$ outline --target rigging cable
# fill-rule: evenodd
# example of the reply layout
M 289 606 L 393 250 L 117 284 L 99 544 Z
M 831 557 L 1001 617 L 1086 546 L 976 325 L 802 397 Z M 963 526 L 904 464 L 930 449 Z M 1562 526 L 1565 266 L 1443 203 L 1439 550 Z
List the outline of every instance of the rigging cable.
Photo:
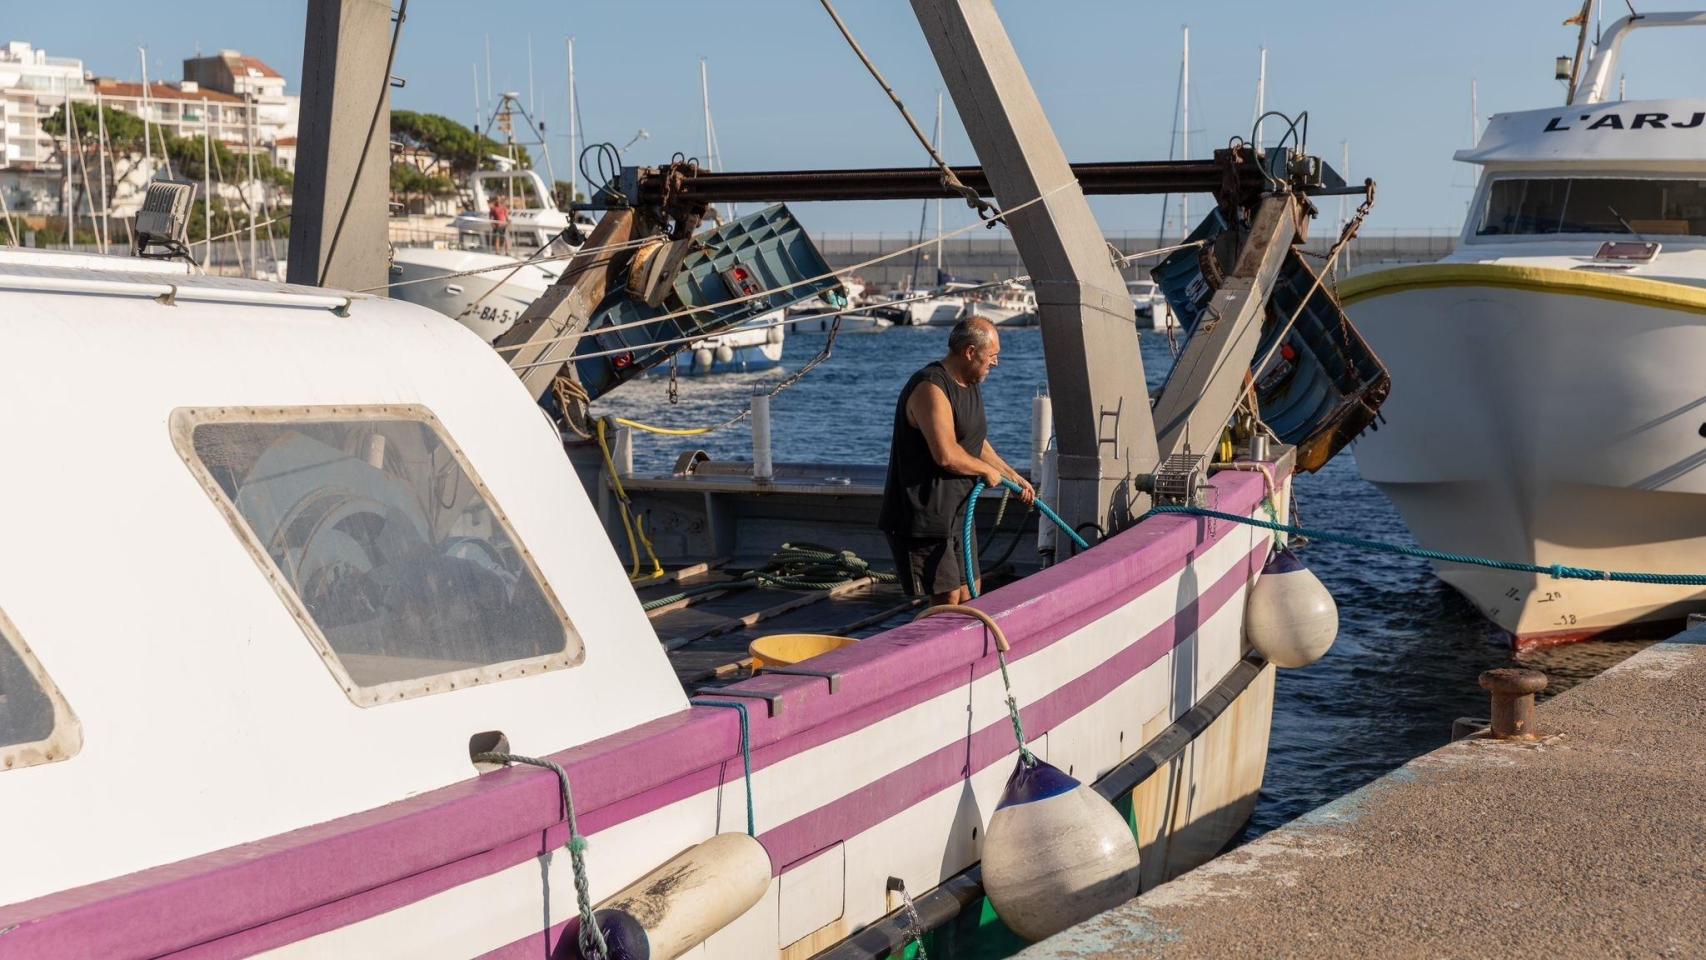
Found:
M 829 0 L 820 0 L 823 7 L 832 19 L 850 47 L 891 100 L 940 172 L 942 186 L 957 192 L 988 226 L 992 226 L 1002 218 L 1003 214 L 980 197 L 977 192 L 964 184 L 942 158 L 930 140 L 923 132 L 902 101 L 858 43 Z

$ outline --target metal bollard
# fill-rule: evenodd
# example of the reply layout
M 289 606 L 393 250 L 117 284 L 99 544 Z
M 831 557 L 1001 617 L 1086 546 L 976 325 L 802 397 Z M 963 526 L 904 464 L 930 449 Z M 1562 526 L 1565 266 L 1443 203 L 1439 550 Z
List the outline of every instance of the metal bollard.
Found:
M 1510 740 L 1531 740 L 1537 738 L 1533 718 L 1536 693 L 1547 687 L 1548 679 L 1541 671 L 1521 668 L 1501 668 L 1483 672 L 1479 679 L 1480 685 L 1491 693 L 1491 734 L 1494 738 Z

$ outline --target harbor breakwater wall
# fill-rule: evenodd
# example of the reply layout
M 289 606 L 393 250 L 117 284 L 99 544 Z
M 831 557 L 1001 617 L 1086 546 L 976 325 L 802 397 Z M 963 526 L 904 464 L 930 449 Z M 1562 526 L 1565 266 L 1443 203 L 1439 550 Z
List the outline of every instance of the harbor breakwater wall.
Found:
M 989 281 L 1007 279 L 1027 272 L 1010 237 L 971 234 L 944 240 L 942 254 L 947 272 L 957 277 Z M 1351 269 L 1379 262 L 1408 263 L 1435 261 L 1453 251 L 1457 238 L 1456 230 L 1431 232 L 1382 233 L 1364 232 L 1342 258 Z M 812 239 L 831 266 L 837 269 L 853 267 L 902 250 L 918 242 L 916 233 L 852 234 L 827 232 L 812 234 Z M 904 288 L 916 271 L 917 286 L 933 286 L 935 274 L 934 245 L 917 252 L 923 256 L 908 253 L 856 271 L 877 290 Z M 1110 234 L 1107 241 L 1124 255 L 1153 250 L 1162 245 L 1153 234 Z M 1324 255 L 1338 235 L 1332 224 L 1316 224 L 1307 250 Z M 1153 258 L 1132 264 L 1126 271 L 1127 278 L 1137 278 L 1157 261 Z M 1169 238 L 1166 243 L 1178 243 L 1178 238 Z

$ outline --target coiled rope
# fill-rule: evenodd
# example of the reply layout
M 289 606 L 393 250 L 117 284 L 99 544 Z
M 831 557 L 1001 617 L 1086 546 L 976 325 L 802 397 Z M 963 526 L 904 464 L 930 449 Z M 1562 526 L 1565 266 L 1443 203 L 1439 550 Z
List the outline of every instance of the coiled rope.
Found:
M 784 543 L 763 567 L 744 572 L 736 579 L 693 587 L 643 603 L 641 608 L 648 612 L 697 596 L 709 593 L 767 587 L 797 590 L 829 590 L 866 578 L 877 582 L 892 583 L 898 580 L 897 574 L 872 570 L 868 562 L 849 550 L 838 550 L 812 543 Z
M 583 956 L 605 960 L 608 956 L 608 946 L 594 916 L 590 892 L 589 877 L 584 857 L 588 842 L 579 832 L 568 775 L 562 766 L 550 760 L 503 752 L 483 752 L 470 757 L 476 763 L 523 764 L 550 770 L 557 776 L 568 836 L 565 846 L 570 854 L 579 920 L 578 942 Z
M 1371 551 L 1397 554 L 1435 561 L 1483 567 L 1516 572 L 1549 575 L 1556 579 L 1597 580 L 1660 585 L 1706 586 L 1706 575 L 1608 571 L 1558 564 L 1546 565 L 1500 560 L 1472 555 L 1438 551 L 1349 536 L 1199 507 L 1178 505 L 1164 505 L 1151 508 L 1148 515 L 1169 514 L 1208 517 L 1305 537 L 1312 541 L 1335 543 Z

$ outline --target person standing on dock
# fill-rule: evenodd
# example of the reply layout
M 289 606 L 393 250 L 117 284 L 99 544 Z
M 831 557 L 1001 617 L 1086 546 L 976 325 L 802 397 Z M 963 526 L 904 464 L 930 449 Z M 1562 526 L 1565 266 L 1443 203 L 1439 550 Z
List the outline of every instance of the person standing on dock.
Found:
M 1033 502 L 1034 488 L 999 456 L 987 439 L 987 424 L 980 386 L 999 362 L 1000 342 L 996 327 L 985 318 L 973 317 L 959 321 L 950 331 L 947 355 L 915 372 L 900 392 L 895 411 L 888 468 L 878 525 L 889 541 L 902 587 L 909 597 L 928 595 L 933 604 L 961 603 L 970 598 L 962 546 L 962 531 L 971 491 L 980 477 L 989 488 L 999 487 L 1004 479 L 1012 479 L 1020 488 L 1022 501 Z M 973 542 L 972 563 L 976 571 L 976 546 Z

